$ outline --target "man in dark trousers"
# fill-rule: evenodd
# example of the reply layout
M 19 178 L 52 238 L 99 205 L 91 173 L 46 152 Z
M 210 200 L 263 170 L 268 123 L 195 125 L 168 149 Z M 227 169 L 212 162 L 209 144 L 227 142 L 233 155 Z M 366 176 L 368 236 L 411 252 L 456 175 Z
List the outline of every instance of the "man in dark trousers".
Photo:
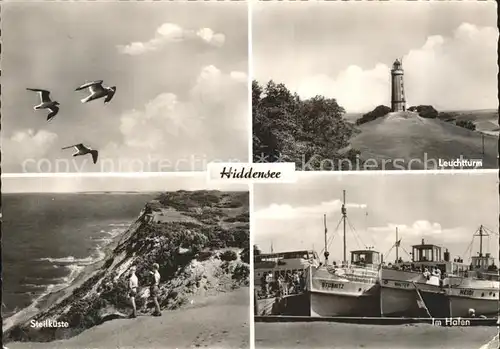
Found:
M 153 314 L 155 316 L 161 316 L 162 314 L 160 308 L 160 306 L 158 300 L 159 291 L 160 275 L 158 269 L 159 271 L 159 266 L 157 263 L 153 263 L 153 270 L 149 272 L 153 277 L 153 280 L 150 289 L 150 293 L 152 298 L 155 305 L 155 310 Z

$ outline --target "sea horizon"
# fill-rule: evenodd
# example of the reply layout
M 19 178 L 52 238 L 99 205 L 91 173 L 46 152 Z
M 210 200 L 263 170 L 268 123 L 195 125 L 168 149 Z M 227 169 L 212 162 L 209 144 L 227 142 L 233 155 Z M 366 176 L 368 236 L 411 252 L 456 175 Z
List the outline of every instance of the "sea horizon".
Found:
M 124 232 L 136 220 L 145 204 L 156 196 L 151 193 L 127 193 L 121 193 L 117 195 L 110 195 L 103 199 L 103 193 L 11 193 L 3 194 L 3 238 L 4 250 L 2 261 L 4 273 L 3 280 L 3 313 L 4 319 L 12 316 L 22 310 L 34 305 L 45 296 L 69 286 L 86 268 L 104 258 L 103 248 Z

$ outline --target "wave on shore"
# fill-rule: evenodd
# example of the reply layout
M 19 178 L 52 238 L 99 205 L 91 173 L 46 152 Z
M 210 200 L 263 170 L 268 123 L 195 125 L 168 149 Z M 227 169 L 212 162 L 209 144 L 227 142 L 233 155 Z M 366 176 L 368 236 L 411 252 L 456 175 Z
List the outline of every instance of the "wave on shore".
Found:
M 97 243 L 91 256 L 82 258 L 78 258 L 71 256 L 57 258 L 45 257 L 36 261 L 49 263 L 54 268 L 63 268 L 67 269 L 67 275 L 62 277 L 50 278 L 26 278 L 25 282 L 22 286 L 38 290 L 43 289 L 43 292 L 34 292 L 36 295 L 32 300 L 31 304 L 24 308 L 20 309 L 16 308 L 12 311 L 3 313 L 3 326 L 4 332 L 16 324 L 23 322 L 25 318 L 44 310 L 43 304 L 48 296 L 60 293 L 59 298 L 63 298 L 68 295 L 61 292 L 72 285 L 75 280 L 80 277 L 86 278 L 92 273 L 92 269 L 87 268 L 87 267 L 103 261 L 107 254 L 102 250 L 110 244 L 118 237 L 126 231 L 124 227 L 130 224 L 109 224 L 115 228 L 108 231 L 101 230 L 101 233 L 105 233 L 110 238 L 103 238 L 91 239 Z M 49 282 L 44 284 L 36 284 L 32 282 Z M 57 302 L 57 299 L 52 301 Z

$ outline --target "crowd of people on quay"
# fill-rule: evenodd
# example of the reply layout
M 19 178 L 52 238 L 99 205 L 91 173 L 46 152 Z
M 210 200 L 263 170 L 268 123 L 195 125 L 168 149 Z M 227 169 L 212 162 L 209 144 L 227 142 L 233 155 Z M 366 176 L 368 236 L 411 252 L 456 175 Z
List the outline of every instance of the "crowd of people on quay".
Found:
M 303 270 L 301 271 L 275 271 L 274 274 L 270 271 L 262 275 L 261 282 L 262 288 L 260 294 L 259 293 L 260 298 L 279 297 L 295 294 L 299 294 L 303 292 L 305 288 L 305 274 Z

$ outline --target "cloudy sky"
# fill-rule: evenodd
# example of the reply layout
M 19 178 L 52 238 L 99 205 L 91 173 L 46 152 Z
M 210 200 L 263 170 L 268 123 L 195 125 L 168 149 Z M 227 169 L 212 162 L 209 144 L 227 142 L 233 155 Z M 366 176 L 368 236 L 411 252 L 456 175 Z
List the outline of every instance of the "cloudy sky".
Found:
M 248 191 L 248 185 L 232 184 L 225 184 L 209 182 L 205 174 L 201 172 L 189 174 L 170 173 L 146 174 L 132 174 L 117 176 L 102 175 L 98 176 L 74 175 L 66 174 L 47 176 L 32 176 L 26 177 L 12 174 L 2 175 L 2 193 L 66 193 L 96 191 L 110 191 L 121 192 L 125 191 L 148 192 L 165 191 L 188 190 L 211 190 Z
M 247 80 L 248 63 L 247 16 L 246 3 L 164 2 L 160 3 L 128 2 L 101 3 L 97 2 L 7 3 L 2 6 L 2 112 L 3 172 L 56 172 L 56 159 L 70 159 L 69 169 L 61 165 L 57 168 L 62 172 L 136 171 L 147 162 L 149 171 L 198 170 L 211 159 L 233 159 L 246 160 L 248 155 Z M 79 101 L 86 96 L 86 91 L 74 92 L 75 88 L 91 80 L 104 80 L 104 84 L 118 87 L 112 102 L 105 106 L 101 100 L 83 104 Z M 32 110 L 38 99 L 37 93 L 26 91 L 27 87 L 49 89 L 52 98 L 60 103 L 60 112 L 50 123 L 46 122 L 47 112 Z M 102 161 L 93 166 L 90 156 L 71 158 L 72 150 L 61 151 L 61 147 L 81 143 L 99 150 Z
M 335 229 L 341 217 L 340 210 L 343 190 L 346 190 L 347 214 L 353 229 L 347 224 L 347 250 L 373 246 L 384 255 L 389 251 L 395 240 L 395 230 L 398 226 L 401 245 L 406 251 L 411 252 L 411 246 L 420 243 L 423 237 L 427 242 L 448 248 L 452 256 L 462 255 L 465 260 L 471 253 L 464 254 L 472 241 L 472 236 L 481 224 L 498 233 L 498 173 L 491 173 L 435 174 L 396 174 L 344 175 L 328 173 L 300 175 L 299 182 L 292 184 L 255 184 L 254 199 L 254 242 L 264 251 L 268 253 L 272 242 L 275 251 L 315 248 L 319 254 L 324 246 L 323 214 L 327 214 L 328 237 L 334 236 L 329 250 L 334 260 L 342 260 L 342 225 Z M 498 258 L 498 234 L 483 240 L 484 246 L 488 246 L 491 253 Z M 479 239 L 475 238 L 473 251 L 478 253 Z M 400 257 L 409 258 L 406 253 L 400 249 Z M 393 250 L 388 256 L 391 260 L 395 259 Z
M 334 98 L 349 112 L 366 112 L 381 104 L 390 105 L 390 68 L 395 59 L 402 57 L 405 74 L 405 85 L 408 105 L 430 104 L 439 110 L 461 110 L 494 109 L 498 108 L 497 89 L 497 44 L 496 5 L 494 1 L 410 2 L 406 1 L 376 2 L 331 2 L 258 3 L 254 5 L 253 21 L 253 68 L 255 79 L 262 83 L 272 79 L 277 82 L 282 82 L 305 99 L 318 94 Z

